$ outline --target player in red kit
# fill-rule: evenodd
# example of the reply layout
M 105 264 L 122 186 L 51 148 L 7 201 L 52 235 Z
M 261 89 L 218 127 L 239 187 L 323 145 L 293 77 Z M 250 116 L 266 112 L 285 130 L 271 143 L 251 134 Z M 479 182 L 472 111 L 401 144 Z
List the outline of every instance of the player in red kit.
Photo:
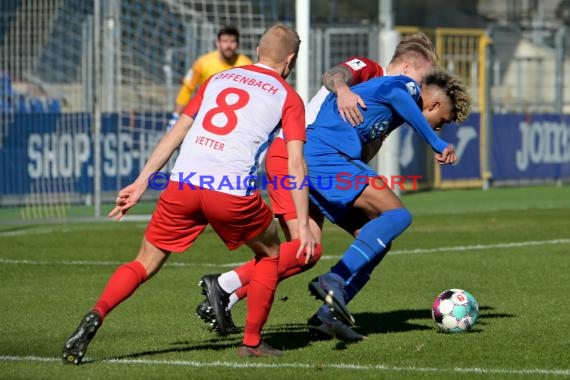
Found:
M 337 93 L 339 105 L 343 101 L 346 117 L 356 124 L 359 115 L 355 110 L 356 104 L 363 104 L 353 97 L 349 85 L 353 85 L 384 74 L 385 70 L 376 62 L 364 57 L 354 56 L 327 71 L 323 76 L 323 82 L 325 83 L 306 106 L 305 124 L 311 124 L 316 116 L 324 99 L 331 91 Z M 288 176 L 287 160 L 288 156 L 282 130 L 270 145 L 267 155 L 265 165 L 269 183 L 267 187 L 274 213 L 280 223 L 287 240 L 293 244 L 298 243 L 296 211 L 290 195 L 289 184 L 281 181 Z M 197 314 L 217 332 L 222 335 L 236 330 L 229 311 L 235 302 L 247 295 L 252 269 L 256 261 L 252 260 L 232 271 L 222 274 L 219 282 L 226 293 L 228 311 L 222 319 L 217 319 L 211 314 L 212 309 L 210 303 L 207 299 L 197 307 Z M 320 244 L 316 246 L 315 253 L 309 262 L 305 262 L 306 257 L 297 258 L 294 244 L 287 251 L 282 252 L 279 261 L 279 276 L 280 280 L 293 276 L 314 266 L 322 254 L 322 248 Z M 311 215 L 310 223 L 313 234 L 320 241 L 323 218 L 319 211 L 315 209 L 310 211 Z M 271 184 L 272 179 L 276 179 L 276 187 Z M 209 275 L 205 278 L 216 278 L 218 275 Z
M 362 56 L 354 56 L 335 66 L 323 74 L 323 85 L 306 107 L 306 125 L 313 123 L 325 98 L 333 91 L 337 96 L 336 102 L 341 118 L 353 126 L 358 125 L 363 119 L 359 107 L 366 108 L 365 104 L 359 96 L 350 90 L 350 86 L 355 85 L 380 76 L 404 74 L 416 76 L 419 82 L 424 74 L 432 68 L 436 60 L 434 48 L 430 40 L 423 34 L 414 34 L 402 39 L 389 65 L 385 69 L 376 62 Z M 228 298 L 226 320 L 213 322 L 214 329 L 219 332 L 225 332 L 220 326 L 234 325 L 229 311 L 236 302 L 247 295 L 253 260 L 241 266 L 220 275 L 218 281 L 225 290 L 231 294 Z M 287 239 L 293 242 L 297 239 L 297 217 L 288 186 L 282 186 L 278 180 L 279 186 L 267 186 L 275 217 L 276 215 Z M 269 183 L 273 178 L 282 179 L 288 175 L 286 164 L 287 160 L 287 153 L 284 141 L 279 135 L 271 145 L 267 153 L 266 167 Z M 310 331 L 347 340 L 360 340 L 364 337 L 356 333 L 340 322 L 329 316 L 319 318 L 315 316 L 309 323 Z M 315 265 L 322 253 L 318 244 L 316 253 L 308 263 L 298 259 L 294 253 L 283 252 L 279 259 L 279 279 L 282 280 L 306 270 Z M 323 217 L 316 207 L 311 207 L 311 229 L 320 243 Z M 212 322 L 210 306 L 206 299 L 196 309 L 199 316 L 207 322 Z M 376 144 L 369 144 L 365 160 L 372 158 L 379 148 Z M 421 70 L 416 70 L 413 65 L 417 61 L 426 61 Z
M 137 203 L 148 186 L 149 180 L 167 161 L 175 150 L 180 146 L 180 153 L 174 165 L 169 184 L 161 195 L 148 226 L 140 249 L 134 261 L 122 265 L 115 271 L 97 302 L 83 318 L 77 328 L 64 344 L 63 363 L 80 364 L 88 345 L 108 313 L 132 294 L 144 282 L 159 271 L 172 252 L 183 252 L 192 244 L 209 223 L 231 251 L 245 243 L 254 251 L 255 261 L 250 284 L 243 342 L 238 348 L 239 356 L 279 356 L 283 354 L 261 340 L 261 331 L 269 315 L 278 279 L 278 257 L 281 250 L 288 249 L 291 243 L 280 244 L 272 213 L 254 185 L 240 180 L 255 172 L 261 156 L 281 126 L 284 130 L 290 175 L 300 181 L 307 175 L 303 152 L 305 136 L 304 107 L 300 97 L 285 80 L 294 66 L 300 43 L 297 33 L 287 25 L 277 24 L 266 30 L 258 43 L 258 64 L 231 69 L 213 76 L 202 86 L 194 99 L 189 103 L 180 119 L 158 144 L 136 181 L 119 192 L 115 207 L 108 216 L 119 219 Z M 312 257 L 316 241 L 309 228 L 308 189 L 296 189 L 291 191 L 299 222 L 299 243 L 295 245 L 297 256 Z M 223 295 L 218 284 L 205 277 L 203 281 L 204 291 L 217 316 L 226 312 L 221 303 Z M 203 178 L 210 179 L 204 187 Z

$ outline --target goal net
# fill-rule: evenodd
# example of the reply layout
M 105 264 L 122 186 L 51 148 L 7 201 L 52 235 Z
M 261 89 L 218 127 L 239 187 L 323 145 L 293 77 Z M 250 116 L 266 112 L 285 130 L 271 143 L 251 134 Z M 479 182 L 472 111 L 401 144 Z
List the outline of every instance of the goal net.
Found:
M 22 206 L 17 209 L 17 217 L 27 219 L 62 218 L 67 216 L 71 204 L 84 202 L 92 190 L 92 168 L 89 161 L 91 150 L 91 102 L 93 86 L 89 81 L 92 69 L 92 7 L 91 2 L 54 0 L 4 0 L 0 6 L 0 173 L 2 179 L 0 183 L 0 219 L 15 212 L 8 212 L 5 206 Z
M 110 0 L 102 1 L 64 0 L 4 0 L 0 6 L 0 152 L 0 217 L 32 219 L 61 218 L 78 215 L 91 216 L 92 211 L 74 205 L 93 205 L 94 176 L 101 178 L 101 197 L 104 202 L 113 200 L 117 190 L 134 180 L 164 132 L 182 78 L 197 57 L 214 49 L 217 30 L 224 25 L 236 25 L 241 31 L 240 51 L 254 58 L 256 42 L 266 26 L 263 14 L 264 2 L 216 0 Z M 95 173 L 94 120 L 94 94 L 99 94 L 101 115 L 100 140 L 100 171 Z M 95 4 L 100 4 L 100 24 L 95 26 Z M 101 66 L 95 67 L 97 53 Z M 6 206 L 18 206 L 9 212 Z
M 275 0 L 5 0 L 0 3 L 0 174 L 0 218 L 50 219 L 93 215 L 94 199 L 112 203 L 118 190 L 134 180 L 165 131 L 182 79 L 197 57 L 214 49 L 217 32 L 222 26 L 233 25 L 240 29 L 240 51 L 254 59 L 257 42 L 267 26 L 278 20 L 294 24 L 295 2 Z M 373 38 L 378 33 L 367 25 L 348 28 L 311 28 L 310 75 L 309 93 L 315 93 L 319 86 L 322 71 L 354 54 L 375 56 Z M 95 147 L 95 123 L 100 120 L 98 132 L 100 150 Z M 144 195 L 153 200 L 159 193 L 151 191 Z M 100 190 L 95 190 L 95 178 L 100 178 Z M 295 84 L 295 71 L 289 81 Z M 163 170 L 169 170 L 172 161 Z

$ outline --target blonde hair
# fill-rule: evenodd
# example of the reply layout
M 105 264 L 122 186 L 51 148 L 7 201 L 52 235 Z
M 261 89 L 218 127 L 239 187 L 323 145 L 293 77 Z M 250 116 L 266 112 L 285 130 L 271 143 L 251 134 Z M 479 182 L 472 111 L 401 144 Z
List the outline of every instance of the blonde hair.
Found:
M 300 39 L 298 33 L 292 28 L 282 23 L 276 23 L 265 30 L 259 41 L 259 53 L 260 59 L 263 57 L 269 59 L 274 62 L 282 62 L 292 53 L 298 54 L 300 43 Z
M 436 68 L 424 77 L 422 86 L 436 86 L 442 89 L 450 100 L 453 109 L 450 121 L 459 124 L 463 122 L 469 116 L 471 109 L 471 97 L 468 93 L 462 81 L 445 70 L 440 68 Z
M 392 59 L 390 63 L 397 64 L 406 59 L 410 59 L 413 61 L 418 57 L 423 59 L 434 65 L 437 63 L 437 57 L 434 46 L 425 33 L 416 33 L 404 37 L 397 46 Z

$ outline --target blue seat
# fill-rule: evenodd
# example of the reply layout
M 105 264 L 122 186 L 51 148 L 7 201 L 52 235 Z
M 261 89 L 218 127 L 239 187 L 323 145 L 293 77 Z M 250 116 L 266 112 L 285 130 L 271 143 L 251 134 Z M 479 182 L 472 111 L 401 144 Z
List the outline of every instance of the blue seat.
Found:
M 0 96 L 0 112 L 11 112 L 12 110 L 11 101 L 10 103 L 9 98 L 1 98 Z
M 14 95 L 14 90 L 13 90 L 11 77 L 6 73 L 0 73 L 0 98 L 10 97 Z
M 30 98 L 29 102 L 30 106 L 30 112 L 35 113 L 42 113 L 46 112 L 47 109 L 43 99 L 35 97 L 31 98 Z
M 30 112 L 30 105 L 28 100 L 26 96 L 22 94 L 18 94 L 16 97 L 16 101 L 15 110 L 17 112 L 26 113 Z
M 51 98 L 47 100 L 47 112 L 54 113 L 60 113 L 61 111 L 61 104 L 59 100 L 57 99 Z

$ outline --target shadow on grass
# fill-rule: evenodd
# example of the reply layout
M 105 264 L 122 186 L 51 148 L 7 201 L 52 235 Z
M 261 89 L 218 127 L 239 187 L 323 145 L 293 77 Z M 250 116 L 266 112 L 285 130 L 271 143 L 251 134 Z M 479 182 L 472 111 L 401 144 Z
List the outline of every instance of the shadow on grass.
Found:
M 479 311 L 480 309 L 480 314 L 479 319 L 477 323 L 479 325 L 485 325 L 489 324 L 488 320 L 493 319 L 509 318 L 513 318 L 517 316 L 513 314 L 494 312 L 495 308 L 491 306 L 480 306 Z
M 206 351 L 204 350 L 219 351 L 234 348 L 238 346 L 241 342 L 241 335 L 232 334 L 222 337 L 217 337 L 200 343 L 196 343 L 188 341 L 179 341 L 171 343 L 171 346 L 177 346 L 167 348 L 128 353 L 127 354 L 104 359 L 105 360 L 114 360 L 137 359 L 157 355 L 171 353 L 180 353 L 196 351 Z
M 359 325 L 353 329 L 363 335 L 430 330 L 435 327 L 410 322 L 410 320 L 422 320 L 431 321 L 431 309 L 404 309 L 379 313 L 367 312 L 353 314 Z M 172 342 L 168 348 L 136 352 L 107 359 L 134 359 L 168 353 L 174 353 L 209 350 L 218 351 L 235 348 L 240 344 L 242 339 L 243 328 L 236 332 L 225 336 L 218 336 L 212 335 L 211 339 L 198 343 L 187 340 Z M 309 346 L 314 340 L 310 335 L 305 324 L 289 324 L 272 325 L 264 329 L 263 336 L 268 343 L 276 348 L 288 351 L 299 349 Z M 516 316 L 512 314 L 493 312 L 494 308 L 490 306 L 481 306 L 479 324 L 484 325 L 490 320 L 500 318 L 511 318 Z M 352 344 L 356 343 L 337 341 L 334 350 L 345 350 Z M 472 332 L 482 332 L 476 330 Z
M 137 359 L 163 354 L 172 353 L 178 353 L 209 350 L 214 351 L 220 351 L 228 349 L 234 349 L 241 343 L 244 329 L 240 329 L 240 331 L 223 336 L 216 336 L 213 334 L 211 339 L 197 343 L 190 341 L 177 341 L 170 344 L 171 347 L 160 349 L 135 352 L 103 359 L 104 360 L 114 360 Z M 294 350 L 308 346 L 312 341 L 305 324 L 282 324 L 269 326 L 264 330 L 263 335 L 264 339 L 272 346 L 279 349 L 288 350 Z M 92 360 L 83 362 L 86 364 L 98 362 Z M 340 344 L 339 349 L 342 349 L 347 344 Z
M 398 310 L 380 313 L 367 312 L 354 314 L 359 326 L 355 330 L 360 333 L 366 335 L 393 332 L 405 332 L 417 330 L 426 330 L 431 328 L 423 325 L 413 323 L 409 320 L 416 319 L 431 319 L 431 310 L 427 309 L 407 309 L 403 310 Z
M 431 318 L 430 310 L 400 310 L 384 313 L 374 313 L 368 312 L 354 314 L 359 324 L 354 330 L 365 335 L 391 332 L 400 332 L 429 329 L 429 327 L 409 323 L 408 319 Z M 175 353 L 208 350 L 217 351 L 235 348 L 241 343 L 243 328 L 239 331 L 225 336 L 214 336 L 207 341 L 198 343 L 190 341 L 175 341 L 168 348 L 130 353 L 125 355 L 112 357 L 115 359 L 134 359 L 168 353 Z M 314 340 L 310 335 L 305 324 L 297 323 L 293 324 L 287 324 L 271 325 L 264 329 L 263 337 L 272 347 L 288 351 L 299 349 L 309 346 Z M 337 341 L 334 350 L 345 350 L 352 344 L 359 343 Z
M 373 313 L 369 312 L 354 314 L 359 326 L 355 330 L 360 333 L 366 335 L 393 332 L 404 332 L 416 330 L 429 330 L 433 327 L 422 324 L 416 324 L 409 321 L 422 319 L 431 321 L 431 309 L 406 309 L 404 310 L 398 310 L 381 313 Z M 495 312 L 495 307 L 485 305 L 480 307 L 480 315 L 478 324 L 484 325 L 490 323 L 489 320 L 503 318 L 512 318 L 516 316 L 512 314 Z

